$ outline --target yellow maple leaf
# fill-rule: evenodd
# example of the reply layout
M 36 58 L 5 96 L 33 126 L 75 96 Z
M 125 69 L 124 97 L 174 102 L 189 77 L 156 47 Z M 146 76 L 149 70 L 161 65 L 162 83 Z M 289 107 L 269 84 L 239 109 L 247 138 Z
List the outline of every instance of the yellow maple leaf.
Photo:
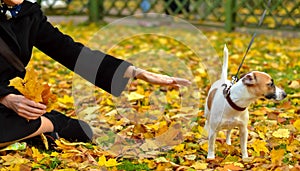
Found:
M 25 158 L 24 158 L 17 153 L 13 155 L 9 155 L 1 156 L 1 158 L 3 162 L 0 164 L 3 165 L 7 166 L 16 165 L 25 164 L 30 162 L 30 160 Z
M 68 105 L 69 104 L 73 104 L 74 102 L 74 100 L 72 96 L 64 95 L 63 98 L 58 98 L 58 102 Z
M 15 165 L 11 165 L 4 170 L 15 171 L 20 171 L 21 169 L 20 165 L 22 164 L 13 164 Z M 1 171 L 2 171 L 2 170 L 1 169 Z
M 158 163 L 168 163 L 169 161 L 164 157 L 157 157 L 159 158 L 155 158 L 154 161 Z
M 100 167 L 101 166 L 105 166 L 106 160 L 106 158 L 103 154 L 99 159 L 98 163 Z
M 113 167 L 118 165 L 122 163 L 119 163 L 115 160 L 117 159 L 111 159 L 113 158 L 109 159 L 109 160 L 105 162 L 105 166 L 108 167 Z
M 291 154 L 296 155 L 294 156 L 298 155 L 298 151 L 300 144 L 300 142 L 297 140 L 292 141 L 290 144 L 288 144 L 286 148 L 287 150 L 287 152 L 291 152 Z
M 299 119 L 297 120 L 293 123 L 293 125 L 298 131 L 300 131 L 300 119 Z
M 17 77 L 11 80 L 10 81 L 10 86 L 13 86 L 25 96 L 25 97 L 38 103 L 43 101 L 42 100 L 41 94 L 44 88 L 43 88 L 42 84 L 38 81 L 37 76 L 38 75 L 34 70 L 32 67 L 28 67 L 27 69 L 26 67 L 26 74 L 24 78 L 24 79 Z
M 39 152 L 39 150 L 37 148 L 33 147 L 31 148 L 32 152 L 32 158 L 37 162 L 39 162 L 45 158 L 46 156 L 43 155 L 47 153 L 43 153 L 43 154 Z
M 46 111 L 49 112 L 56 108 L 57 106 L 56 102 L 57 100 L 57 96 L 51 93 L 50 88 L 51 87 L 47 84 L 44 84 L 43 87 L 44 88 L 41 94 L 42 98 L 42 103 L 46 105 L 47 107 Z
M 207 152 L 208 152 L 208 143 L 202 143 L 204 144 L 200 144 L 201 149 L 202 149 Z
M 131 92 L 128 96 L 128 100 L 130 101 L 143 100 L 141 99 L 145 98 L 145 96 L 136 92 Z
M 24 92 L 23 88 L 24 90 L 23 79 L 19 77 L 17 77 L 11 80 L 10 81 L 10 86 L 13 86 L 22 93 L 21 91 L 23 90 Z
M 198 126 L 197 128 L 199 133 L 200 133 L 201 136 L 208 136 L 208 133 L 206 129 L 205 131 L 205 128 L 201 126 Z
M 290 134 L 290 131 L 287 129 L 279 129 L 275 131 L 274 131 L 272 135 L 277 138 L 289 138 Z
M 24 79 L 17 77 L 11 80 L 10 81 L 10 86 L 14 87 L 24 95 L 25 97 L 38 103 L 42 103 L 46 105 L 47 107 L 47 112 L 49 112 L 55 108 L 56 106 L 56 97 L 55 95 L 51 93 L 49 85 L 44 85 L 38 81 L 38 75 L 34 70 L 32 67 L 28 67 L 27 69 L 26 67 L 26 74 L 24 78 Z
M 281 165 L 282 161 L 285 151 L 284 149 L 280 149 L 276 150 L 273 149 L 270 154 L 271 158 L 271 160 L 272 164 L 277 165 Z
M 175 151 L 178 152 L 184 151 L 185 144 L 178 144 L 180 145 L 176 145 L 174 148 Z
M 256 139 L 252 144 L 251 146 L 253 147 L 254 151 L 258 153 L 263 152 L 264 152 L 268 153 L 269 151 L 267 147 L 266 148 L 267 143 L 264 141 Z
M 266 114 L 266 111 L 264 110 L 258 110 L 254 111 L 250 114 L 258 116 L 262 116 Z
M 42 133 L 41 136 L 41 138 L 46 149 L 47 151 L 49 148 L 49 144 L 47 139 L 45 135 Z
M 99 158 L 98 165 L 100 166 L 113 167 L 118 165 L 122 163 L 119 163 L 115 160 L 117 159 L 112 159 L 112 158 L 108 160 L 105 159 L 107 158 L 103 155 Z
M 203 170 L 207 169 L 208 163 L 205 163 L 198 161 L 194 163 L 191 167 L 197 170 Z

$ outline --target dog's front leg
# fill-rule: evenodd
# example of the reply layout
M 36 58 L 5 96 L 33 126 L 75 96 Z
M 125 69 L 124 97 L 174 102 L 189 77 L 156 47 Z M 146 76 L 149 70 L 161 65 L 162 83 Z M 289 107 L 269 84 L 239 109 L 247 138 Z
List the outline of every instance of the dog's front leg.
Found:
M 215 159 L 215 150 L 214 152 L 215 148 L 216 134 L 217 133 L 215 129 L 214 131 L 211 127 L 210 129 L 208 139 L 208 152 L 207 159 Z
M 231 145 L 231 129 L 228 129 L 226 133 L 226 143 L 229 145 Z
M 247 146 L 248 136 L 248 132 L 247 127 L 246 125 L 242 125 L 242 127 L 241 125 L 239 129 L 240 131 L 240 137 L 241 149 L 242 157 L 243 159 L 248 158 Z

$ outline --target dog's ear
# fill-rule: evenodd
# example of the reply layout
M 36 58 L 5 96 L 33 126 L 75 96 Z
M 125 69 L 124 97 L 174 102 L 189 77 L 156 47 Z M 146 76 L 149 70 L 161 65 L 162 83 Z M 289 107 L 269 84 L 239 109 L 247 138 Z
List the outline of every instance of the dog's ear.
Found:
M 256 82 L 256 78 L 255 73 L 249 73 L 245 75 L 242 79 L 243 84 L 249 86 L 254 85 Z

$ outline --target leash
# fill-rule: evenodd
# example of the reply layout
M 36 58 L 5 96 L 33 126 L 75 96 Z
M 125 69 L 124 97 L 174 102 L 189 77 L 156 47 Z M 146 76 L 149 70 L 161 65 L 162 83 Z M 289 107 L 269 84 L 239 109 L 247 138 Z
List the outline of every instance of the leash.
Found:
M 248 53 L 252 45 L 257 34 L 255 31 L 254 34 L 253 34 L 250 42 L 249 43 L 245 53 L 239 66 L 237 72 L 232 78 L 231 84 L 233 85 L 237 80 L 238 82 L 238 75 L 243 64 L 245 60 L 246 56 Z M 266 14 L 267 10 L 267 8 L 265 8 L 263 13 L 262 16 L 261 16 L 257 27 L 260 27 L 262 24 Z M 268 7 L 270 7 L 271 1 L 272 0 L 269 0 L 267 6 Z
M 233 108 L 238 111 L 242 111 L 246 109 L 241 107 L 240 107 L 233 103 L 229 95 L 230 95 L 230 90 L 233 84 L 234 85 L 238 80 L 238 75 L 242 66 L 249 51 L 252 45 L 257 34 L 258 33 L 254 32 L 246 50 L 246 51 L 238 68 L 237 72 L 232 78 L 231 83 L 230 85 L 224 84 L 222 84 L 222 88 L 224 85 L 223 94 L 227 101 L 231 106 Z M 262 24 L 266 14 L 267 10 L 267 8 L 266 8 L 265 8 L 261 17 L 260 18 L 258 25 L 259 28 Z M 269 7 L 271 3 L 271 0 L 268 0 L 268 2 L 267 7 Z

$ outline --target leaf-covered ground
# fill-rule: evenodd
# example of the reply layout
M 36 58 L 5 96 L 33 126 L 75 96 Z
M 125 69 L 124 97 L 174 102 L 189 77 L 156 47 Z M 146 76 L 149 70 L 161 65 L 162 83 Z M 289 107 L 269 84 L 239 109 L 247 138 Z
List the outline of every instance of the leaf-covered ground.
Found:
M 206 161 L 207 147 L 207 137 L 203 128 L 205 120 L 203 114 L 206 93 L 213 78 L 209 78 L 207 66 L 203 65 L 205 57 L 200 58 L 191 49 L 180 42 L 171 38 L 154 34 L 146 34 L 135 36 L 117 43 L 112 46 L 108 40 L 119 32 L 130 32 L 149 28 L 134 26 L 112 27 L 102 35 L 98 35 L 96 47 L 124 59 L 132 60 L 131 56 L 137 56 L 133 62 L 137 66 L 144 67 L 155 72 L 161 72 L 172 75 L 172 71 L 179 76 L 191 78 L 195 86 L 191 88 L 178 90 L 170 88 L 155 86 L 133 79 L 128 86 L 124 95 L 119 98 L 115 98 L 100 89 L 94 87 L 83 81 L 68 70 L 35 49 L 31 63 L 39 74 L 41 82 L 48 83 L 52 88 L 52 92 L 58 96 L 58 110 L 69 116 L 83 119 L 90 123 L 95 133 L 94 143 L 68 142 L 62 139 L 57 142 L 56 150 L 46 150 L 39 137 L 26 144 L 20 144 L 19 150 L 1 150 L 0 170 L 168 170 L 299 170 L 300 152 L 300 109 L 299 105 L 300 91 L 300 39 L 271 33 L 258 35 L 246 59 L 241 72 L 245 73 L 252 70 L 258 70 L 267 72 L 274 78 L 275 84 L 285 89 L 288 95 L 283 101 L 277 102 L 260 99 L 249 107 L 250 115 L 248 126 L 249 131 L 248 152 L 252 159 L 248 161 L 241 160 L 238 132 L 238 128 L 232 132 L 232 146 L 226 145 L 224 133 L 220 132 L 216 144 L 216 159 L 212 161 Z M 218 56 L 222 57 L 224 42 L 228 46 L 230 54 L 229 74 L 234 75 L 240 61 L 251 38 L 251 33 L 228 33 L 219 31 L 203 31 L 204 35 L 208 38 L 208 42 L 198 42 L 200 48 L 202 43 L 209 43 L 217 52 Z M 62 31 L 72 36 L 75 40 L 89 45 L 94 43 L 90 40 L 101 26 L 94 24 L 75 26 L 71 23 L 57 25 Z M 194 40 L 193 34 L 184 29 L 171 34 L 184 34 L 186 39 Z M 216 62 L 215 68 L 211 65 L 215 71 L 220 71 Z M 163 60 L 162 56 L 171 56 Z

